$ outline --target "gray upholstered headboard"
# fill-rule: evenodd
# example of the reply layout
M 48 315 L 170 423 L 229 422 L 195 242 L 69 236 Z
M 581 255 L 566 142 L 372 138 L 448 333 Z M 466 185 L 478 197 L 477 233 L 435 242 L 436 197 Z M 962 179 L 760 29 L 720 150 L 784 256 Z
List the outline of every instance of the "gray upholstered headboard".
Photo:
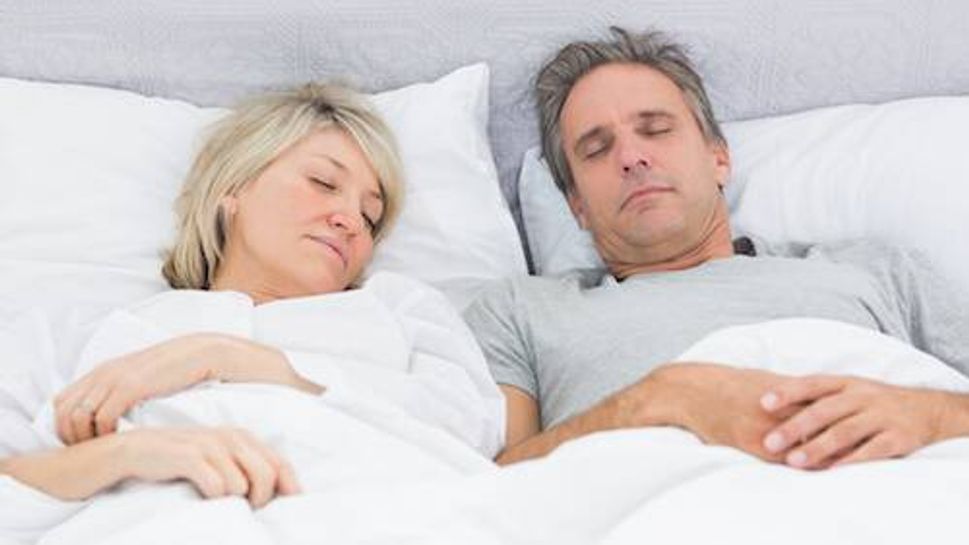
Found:
M 561 44 L 571 39 L 602 35 L 611 23 L 634 29 L 652 27 L 667 30 L 691 45 L 721 119 L 730 120 L 847 102 L 878 101 L 917 95 L 969 92 L 969 2 L 961 0 L 215 0 L 0 0 L 0 76 L 109 85 L 160 96 L 183 98 L 205 105 L 226 104 L 238 96 L 264 87 L 337 76 L 372 91 L 438 76 L 468 62 L 486 60 L 492 68 L 491 138 L 505 194 L 517 211 L 516 175 L 523 151 L 537 140 L 528 86 L 536 67 Z

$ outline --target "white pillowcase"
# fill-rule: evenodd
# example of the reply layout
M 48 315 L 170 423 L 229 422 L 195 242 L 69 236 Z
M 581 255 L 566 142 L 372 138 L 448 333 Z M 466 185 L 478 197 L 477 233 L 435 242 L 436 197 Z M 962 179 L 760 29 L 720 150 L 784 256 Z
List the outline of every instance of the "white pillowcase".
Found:
M 579 268 L 602 268 L 604 265 L 595 248 L 590 233 L 580 228 L 569 207 L 566 200 L 556 185 L 538 147 L 533 147 L 525 153 L 519 179 L 520 206 L 533 266 L 537 275 L 552 275 Z
M 112 89 L 0 78 L 0 307 L 8 314 L 12 309 L 40 306 L 55 312 L 71 308 L 87 308 L 93 314 L 137 300 L 166 288 L 160 273 L 161 254 L 174 238 L 173 201 L 184 179 L 204 127 L 225 113 L 224 109 L 200 108 L 181 101 L 160 99 Z M 511 215 L 502 197 L 486 135 L 488 68 L 480 64 L 459 69 L 433 83 L 414 85 L 374 96 L 374 101 L 398 137 L 407 178 L 407 194 L 399 223 L 379 249 L 370 271 L 391 270 L 433 282 L 459 277 L 497 277 L 525 272 L 523 252 Z
M 397 224 L 377 250 L 368 274 L 378 270 L 387 270 L 407 274 L 432 283 L 460 278 L 499 278 L 528 272 L 523 250 L 516 226 L 502 194 L 487 135 L 489 74 L 487 65 L 481 63 L 460 69 L 432 84 L 418 84 L 376 95 L 373 100 L 396 134 L 408 182 L 404 208 Z
M 796 114 L 724 124 L 733 159 L 733 176 L 726 190 L 735 234 L 754 234 L 774 242 L 822 242 L 863 237 L 881 239 L 900 246 L 920 249 L 942 272 L 969 292 L 969 245 L 957 242 L 969 233 L 969 165 L 964 134 L 969 123 L 969 97 L 934 97 L 898 101 L 879 105 L 853 105 L 812 110 Z M 540 274 L 552 274 L 574 268 L 602 266 L 588 235 L 580 230 L 544 164 L 539 162 L 536 149 L 527 154 L 520 181 L 522 212 L 534 262 Z

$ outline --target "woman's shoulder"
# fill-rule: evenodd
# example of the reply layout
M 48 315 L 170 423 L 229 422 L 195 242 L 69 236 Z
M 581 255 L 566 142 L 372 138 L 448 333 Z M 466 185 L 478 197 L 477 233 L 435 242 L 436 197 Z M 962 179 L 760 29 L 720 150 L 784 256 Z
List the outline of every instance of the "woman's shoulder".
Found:
M 358 289 L 371 292 L 380 295 L 397 295 L 437 293 L 437 290 L 430 285 L 423 281 L 410 276 L 394 272 L 386 271 L 378 271 L 369 276 Z
M 363 284 L 360 290 L 378 299 L 389 308 L 397 310 L 419 306 L 446 307 L 453 310 L 452 305 L 441 291 L 424 281 L 405 275 L 393 272 L 381 271 L 370 275 Z
M 219 331 L 230 333 L 244 334 L 248 331 L 251 314 L 254 306 L 252 299 L 247 295 L 239 292 L 178 289 L 172 289 L 158 293 L 113 313 L 104 323 L 109 324 L 117 320 L 126 321 L 134 320 L 140 323 L 154 327 L 174 335 L 192 333 L 202 331 Z

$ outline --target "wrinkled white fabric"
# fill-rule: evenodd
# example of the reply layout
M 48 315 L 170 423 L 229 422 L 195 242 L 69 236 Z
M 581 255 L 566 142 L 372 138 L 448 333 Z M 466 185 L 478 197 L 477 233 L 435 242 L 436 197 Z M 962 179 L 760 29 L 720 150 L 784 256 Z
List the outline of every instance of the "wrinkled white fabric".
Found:
M 305 448 L 329 453 L 326 457 L 300 458 L 298 466 L 311 483 L 304 495 L 277 499 L 255 513 L 238 497 L 201 502 L 187 486 L 138 485 L 100 497 L 79 514 L 48 532 L 41 543 L 204 543 L 218 541 L 242 544 L 293 543 L 444 544 L 582 544 L 675 543 L 679 544 L 822 543 L 898 544 L 914 542 L 963 543 L 965 510 L 969 507 L 969 438 L 936 444 L 907 458 L 853 466 L 821 472 L 807 472 L 765 463 L 734 449 L 702 445 L 694 436 L 678 429 L 662 428 L 597 433 L 564 445 L 547 457 L 500 470 L 463 467 L 444 454 L 436 459 L 415 440 L 373 429 L 373 436 L 357 429 L 350 413 L 334 412 L 328 423 L 359 445 L 372 444 L 384 450 L 340 453 L 326 432 L 309 433 L 307 422 L 294 437 L 280 430 L 296 451 Z M 889 337 L 861 328 L 822 320 L 792 319 L 721 330 L 696 345 L 682 356 L 796 373 L 854 373 L 897 383 L 967 391 L 967 380 L 939 361 Z M 237 397 L 229 388 L 214 387 L 184 396 L 183 409 L 216 413 L 222 396 Z M 383 464 L 406 471 L 349 475 L 326 466 L 335 464 L 350 472 L 354 458 L 360 458 L 358 467 Z M 262 411 L 243 412 L 239 417 L 275 420 L 262 403 Z M 252 399 L 272 393 L 261 387 L 237 392 Z M 328 405 L 316 402 L 292 408 L 298 412 Z M 300 403 L 310 396 L 292 396 Z
M 308 395 L 287 387 L 259 384 L 204 384 L 174 395 L 148 401 L 127 414 L 120 428 L 180 425 L 235 426 L 250 430 L 295 466 L 300 483 L 308 490 L 324 490 L 352 483 L 410 481 L 491 470 L 491 459 L 504 441 L 504 402 L 469 331 L 443 295 L 418 282 L 390 273 L 377 273 L 361 289 L 313 297 L 283 300 L 256 306 L 248 296 L 236 292 L 170 291 L 107 317 L 83 349 L 75 373 L 75 379 L 110 359 L 189 332 L 220 332 L 250 339 L 281 349 L 299 374 L 327 388 L 321 396 Z M 62 383 L 53 377 L 38 386 L 37 374 L 56 365 L 55 338 L 43 316 L 35 313 L 19 318 L 4 332 L 4 354 L 33 365 L 17 365 L 3 377 L 2 417 L 5 454 L 60 445 L 54 430 L 52 403 L 43 403 Z M 17 536 L 30 536 L 34 529 L 71 514 L 85 504 L 52 501 L 35 492 L 17 500 L 16 485 L 9 478 L 0 491 L 12 499 L 3 503 L 0 527 L 18 526 Z M 173 495 L 167 488 L 183 489 L 187 486 L 138 486 L 131 491 L 102 494 L 71 523 L 81 527 L 99 517 L 140 519 L 156 511 L 155 500 Z M 22 503 L 29 513 L 18 513 L 8 508 Z M 97 542 L 104 534 L 77 532 Z M 144 510 L 137 509 L 138 497 L 144 497 Z M 31 411 L 39 412 L 30 427 Z

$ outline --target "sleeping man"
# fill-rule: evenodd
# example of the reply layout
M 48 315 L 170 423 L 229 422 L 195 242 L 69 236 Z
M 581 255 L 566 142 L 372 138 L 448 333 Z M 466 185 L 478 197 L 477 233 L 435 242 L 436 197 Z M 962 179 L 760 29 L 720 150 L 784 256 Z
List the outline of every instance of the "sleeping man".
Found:
M 936 384 L 902 385 L 858 377 L 849 365 L 851 375 L 781 372 L 728 365 L 738 361 L 695 361 L 665 366 L 699 340 L 721 328 L 794 317 L 822 319 L 885 333 L 927 352 L 964 374 L 969 372 L 968 305 L 956 298 L 919 256 L 867 242 L 811 247 L 782 256 L 767 256 L 764 242 L 732 238 L 723 190 L 730 174 L 730 155 L 700 78 L 682 48 L 659 33 L 633 35 L 616 28 L 611 41 L 571 43 L 540 70 L 536 85 L 543 155 L 581 227 L 589 231 L 608 271 L 580 271 L 562 278 L 519 278 L 506 281 L 483 295 L 465 314 L 507 399 L 507 445 L 497 459 L 502 464 L 542 456 L 569 440 L 603 430 L 671 425 L 689 430 L 707 443 L 734 447 L 761 458 L 800 468 L 820 469 L 840 464 L 903 456 L 931 443 L 969 434 L 969 395 Z

